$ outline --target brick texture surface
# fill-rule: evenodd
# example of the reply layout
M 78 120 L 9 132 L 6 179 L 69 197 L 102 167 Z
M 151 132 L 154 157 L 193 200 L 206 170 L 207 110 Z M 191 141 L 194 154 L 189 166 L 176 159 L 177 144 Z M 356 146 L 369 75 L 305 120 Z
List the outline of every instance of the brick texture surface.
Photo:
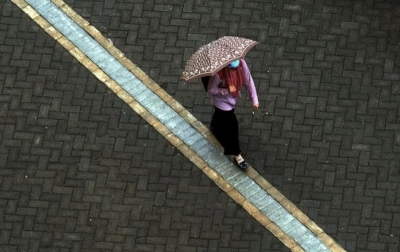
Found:
M 400 94 L 400 40 L 400 5 L 395 1 L 278 0 L 274 1 L 157 1 L 152 0 L 108 1 L 67 0 L 66 3 L 98 29 L 134 62 L 201 121 L 209 125 L 212 108 L 200 82 L 185 84 L 178 81 L 185 62 L 198 47 L 223 35 L 243 36 L 261 42 L 246 56 L 259 92 L 260 110 L 253 114 L 249 100 L 243 95 L 236 110 L 240 124 L 240 137 L 243 154 L 255 169 L 348 251 L 399 251 L 400 235 L 400 158 L 399 110 Z M 2 251 L 287 251 L 286 247 L 235 203 L 144 121 L 12 3 L 2 1 L 0 7 L 0 246 Z

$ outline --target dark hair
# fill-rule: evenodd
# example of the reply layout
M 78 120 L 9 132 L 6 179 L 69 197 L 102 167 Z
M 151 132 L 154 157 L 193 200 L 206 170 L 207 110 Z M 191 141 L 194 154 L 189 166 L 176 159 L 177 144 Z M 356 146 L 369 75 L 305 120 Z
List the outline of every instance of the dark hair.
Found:
M 207 93 L 208 89 L 208 84 L 210 77 L 211 76 L 204 76 L 206 77 L 201 77 L 201 80 L 203 84 L 204 88 Z

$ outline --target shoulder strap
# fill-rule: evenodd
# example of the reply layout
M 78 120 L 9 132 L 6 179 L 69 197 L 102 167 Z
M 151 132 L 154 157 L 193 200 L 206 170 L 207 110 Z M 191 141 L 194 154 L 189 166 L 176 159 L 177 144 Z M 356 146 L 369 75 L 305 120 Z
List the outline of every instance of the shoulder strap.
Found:
M 201 80 L 203 84 L 204 88 L 207 93 L 208 89 L 208 84 L 210 77 L 211 76 L 204 76 L 206 77 L 201 77 Z
M 223 69 L 219 71 L 218 74 L 220 79 L 222 80 L 224 77 Z

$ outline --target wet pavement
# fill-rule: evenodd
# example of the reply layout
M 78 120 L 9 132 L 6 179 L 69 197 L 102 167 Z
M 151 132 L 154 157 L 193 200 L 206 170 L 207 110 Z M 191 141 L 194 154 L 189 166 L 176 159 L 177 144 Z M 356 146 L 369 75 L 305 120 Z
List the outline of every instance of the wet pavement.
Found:
M 208 126 L 212 112 L 208 97 L 199 83 L 183 84 L 178 80 L 186 59 L 202 44 L 224 35 L 244 36 L 262 42 L 246 56 L 259 91 L 261 110 L 253 115 L 250 102 L 242 99 L 237 109 L 243 154 L 255 169 L 347 251 L 398 251 L 399 247 L 399 184 L 398 133 L 399 71 L 398 66 L 400 5 L 375 1 L 263 1 L 259 2 L 197 1 L 136 1 L 132 3 L 113 1 L 66 1 L 68 5 L 110 39 L 122 52 L 202 122 Z M 11 2 L 0 3 L 1 16 L 0 27 L 0 131 L 0 211 L 1 224 L 0 247 L 8 251 L 288 251 L 285 246 L 228 196 L 164 138 Z

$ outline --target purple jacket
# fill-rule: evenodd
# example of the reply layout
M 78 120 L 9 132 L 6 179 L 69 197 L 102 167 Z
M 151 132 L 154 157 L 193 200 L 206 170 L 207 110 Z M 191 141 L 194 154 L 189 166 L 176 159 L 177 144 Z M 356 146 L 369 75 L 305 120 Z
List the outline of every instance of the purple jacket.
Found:
M 218 74 L 213 75 L 208 82 L 208 91 L 211 95 L 211 103 L 218 108 L 222 110 L 227 111 L 234 109 L 238 98 L 234 98 L 230 93 L 228 88 L 221 88 L 219 85 L 221 80 Z M 244 59 L 241 59 L 241 62 L 243 69 L 244 86 L 246 89 L 252 101 L 252 104 L 255 105 L 259 103 L 257 94 L 253 79 L 251 75 L 250 71 Z M 239 96 L 240 98 L 240 93 Z

